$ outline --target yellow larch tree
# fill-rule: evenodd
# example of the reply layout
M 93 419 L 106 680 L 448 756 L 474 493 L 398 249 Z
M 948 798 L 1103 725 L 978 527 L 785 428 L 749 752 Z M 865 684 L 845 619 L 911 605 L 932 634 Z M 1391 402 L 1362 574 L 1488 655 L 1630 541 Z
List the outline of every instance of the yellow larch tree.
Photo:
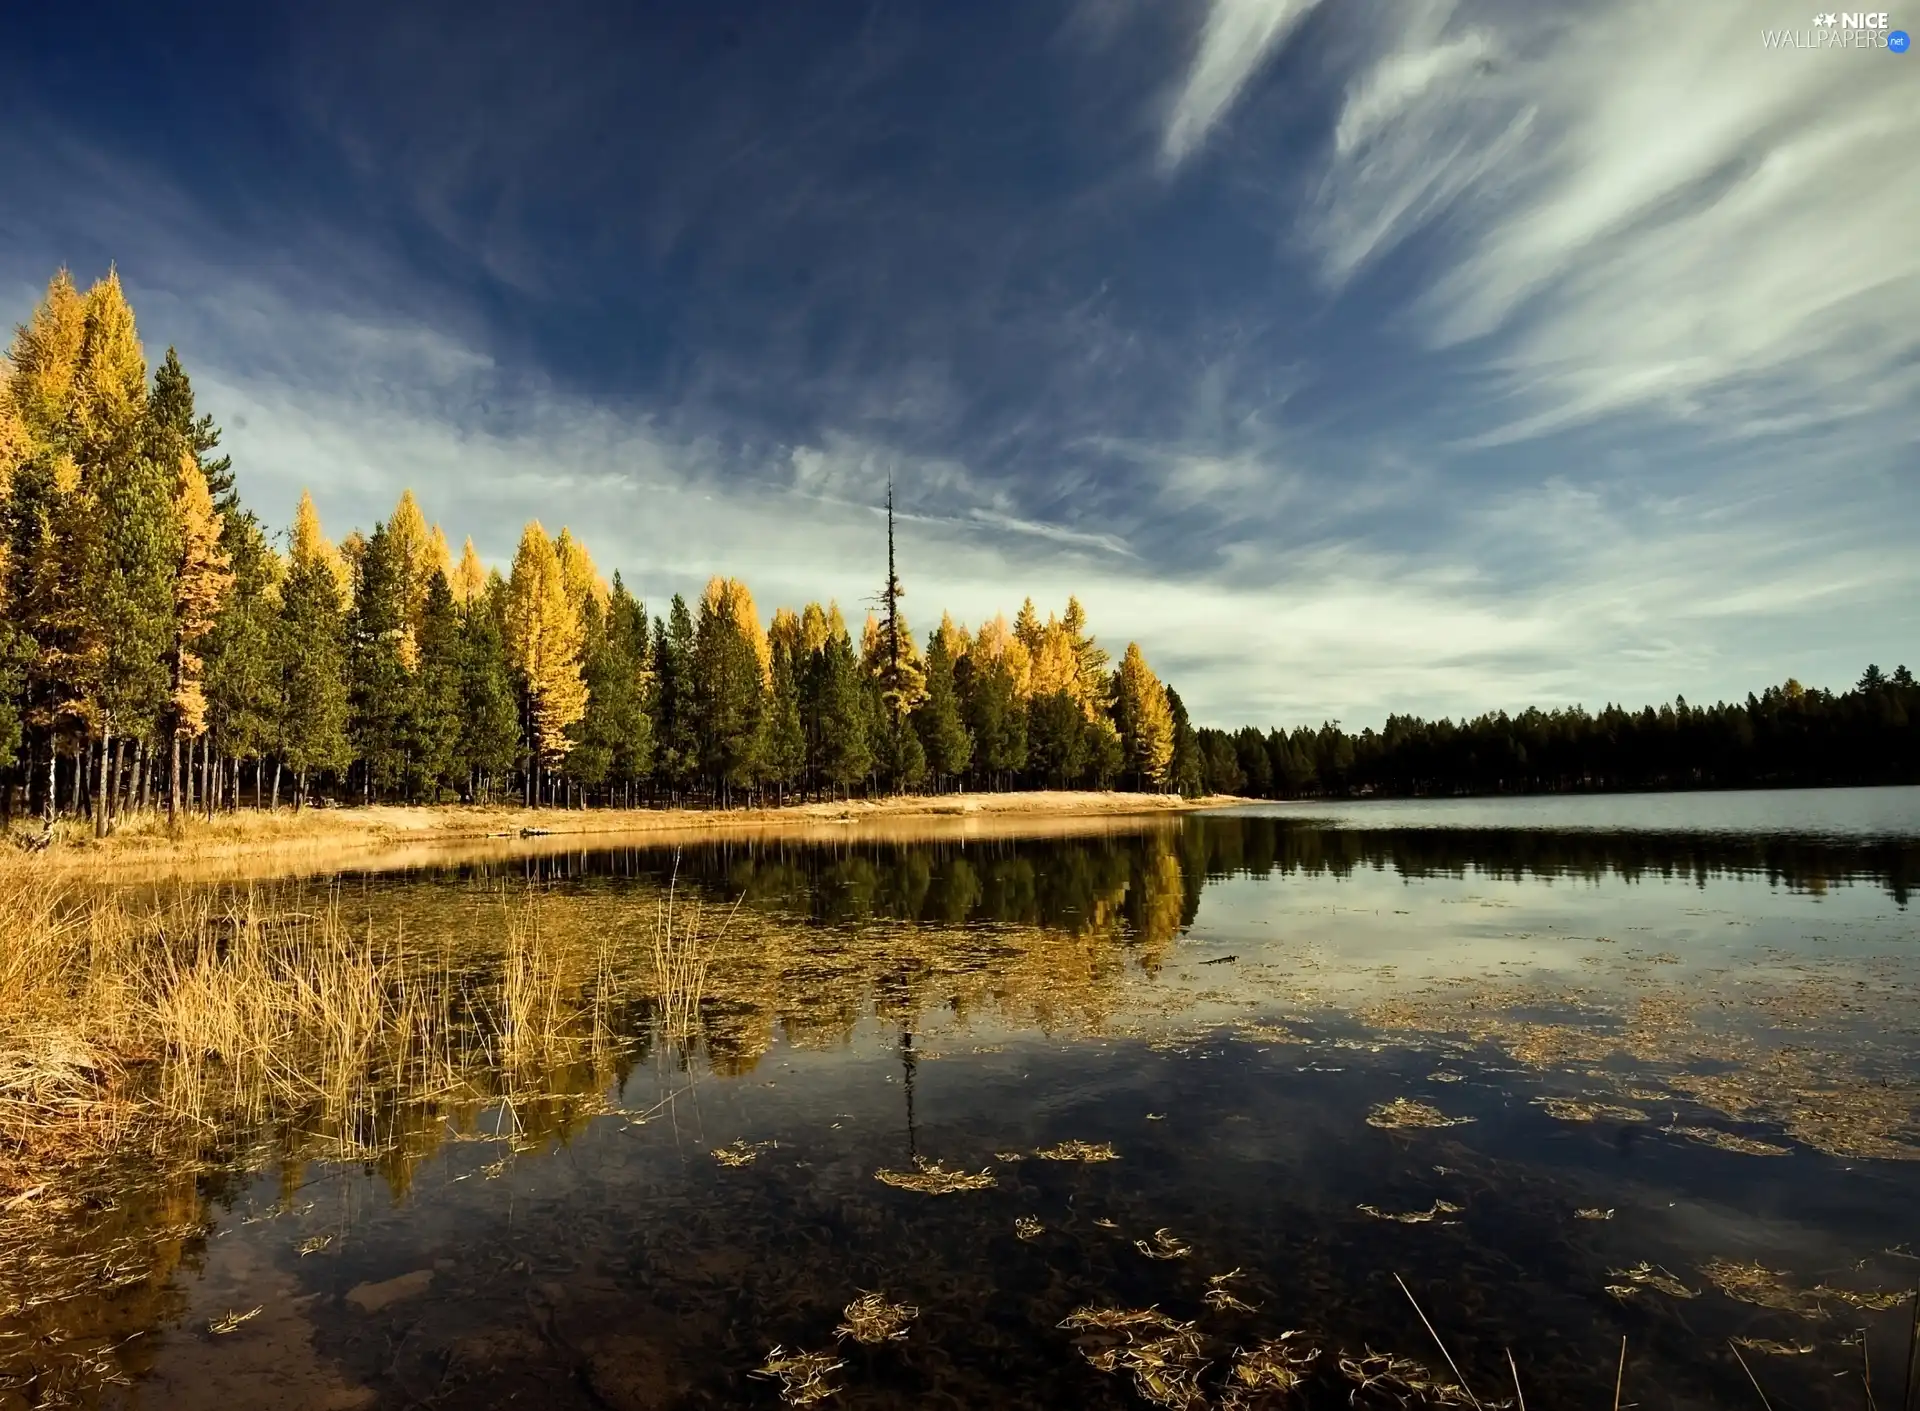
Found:
M 806 655 L 805 632 L 801 617 L 790 608 L 783 606 L 776 610 L 768 631 L 770 645 L 777 651 L 785 651 L 791 660 L 802 661 Z
M 289 560 L 297 568 L 317 563 L 324 566 L 334 578 L 344 602 L 350 599 L 352 584 L 352 570 L 345 556 L 325 535 L 316 507 L 309 491 L 304 489 L 296 510 L 289 543 Z
M 950 613 L 943 613 L 937 634 L 950 660 L 956 664 L 966 656 L 972 645 L 972 636 L 964 626 L 955 623 Z
M 182 737 L 198 738 L 206 729 L 206 701 L 202 686 L 202 662 L 197 649 L 212 628 L 234 585 L 230 556 L 221 544 L 222 524 L 203 474 L 192 454 L 180 456 L 174 500 L 179 556 L 174 582 L 175 620 L 173 667 L 170 804 L 179 797 L 180 747 Z
M 752 647 L 761 674 L 763 689 L 770 690 L 772 683 L 772 648 L 766 629 L 761 622 L 750 591 L 741 579 L 715 576 L 708 584 L 703 594 L 702 609 L 731 617 L 742 636 Z
M 1128 767 L 1144 783 L 1160 789 L 1166 783 L 1174 745 L 1174 723 L 1165 688 L 1152 671 L 1137 643 L 1129 642 L 1115 680 L 1115 715 Z
M 1064 691 L 1077 699 L 1077 663 L 1070 640 L 1057 623 L 1049 623 L 1041 632 L 1037 647 L 1033 649 L 1030 692 L 1037 697 L 1043 697 Z
M 404 489 L 386 527 L 399 569 L 402 627 L 398 648 L 401 660 L 410 672 L 418 666 L 418 634 L 424 621 L 433 578 L 446 573 L 446 541 L 436 525 L 430 528 L 412 489 Z
M 456 602 L 465 607 L 485 598 L 487 586 L 487 573 L 475 549 L 472 539 L 468 537 L 465 541 L 461 558 L 450 578 L 450 585 Z
M 583 625 L 567 586 L 556 546 L 536 520 L 525 526 L 508 583 L 506 614 L 507 645 L 512 661 L 524 678 L 530 700 L 535 751 L 543 762 L 559 760 L 570 746 L 567 730 L 585 715 L 588 694 L 582 671 Z
M 603 614 L 610 600 L 610 587 L 598 571 L 586 547 L 564 527 L 553 543 L 563 583 L 576 612 L 584 615 L 586 604 L 591 600 Z
M 1028 648 L 1009 628 L 1004 613 L 982 625 L 975 635 L 971 651 L 984 660 L 1004 665 L 1012 682 L 1016 699 L 1025 701 L 1032 696 L 1032 658 Z

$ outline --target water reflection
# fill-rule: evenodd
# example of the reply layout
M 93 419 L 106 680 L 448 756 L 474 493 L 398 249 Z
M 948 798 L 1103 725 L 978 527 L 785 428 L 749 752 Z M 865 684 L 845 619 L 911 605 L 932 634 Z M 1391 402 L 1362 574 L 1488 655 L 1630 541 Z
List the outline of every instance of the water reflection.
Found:
M 73 1185 L 8 1208 L 0 1254 L 0 1405 L 250 1403 L 270 1384 L 287 1405 L 773 1405 L 778 1387 L 749 1377 L 773 1344 L 820 1349 L 859 1290 L 879 1290 L 924 1310 L 903 1341 L 841 1349 L 841 1405 L 1140 1405 L 1138 1389 L 1058 1325 L 1079 1307 L 1160 1308 L 1195 1325 L 1204 1405 L 1223 1405 L 1233 1350 L 1299 1328 L 1324 1352 L 1304 1404 L 1350 1404 L 1337 1355 L 1381 1351 L 1446 1371 L 1390 1274 L 1404 1274 L 1483 1397 L 1513 1347 L 1537 1404 L 1601 1404 L 1623 1333 L 1640 1406 L 1747 1405 L 1751 1393 L 1724 1339 L 1744 1337 L 1776 1402 L 1858 1407 L 1862 1356 L 1895 1366 L 1920 1151 L 1916 967 L 1905 906 L 1920 842 L 1496 829 L 1323 829 L 1290 818 L 1165 819 L 1080 837 L 717 841 L 697 848 L 540 849 L 334 883 L 330 903 L 386 950 L 407 1056 L 289 1102 L 216 1101 Z M 993 1176 L 987 1189 L 935 1197 L 874 1180 L 923 1159 Z M 257 894 L 256 906 L 308 912 L 326 899 L 312 882 Z M 1041 1159 L 1068 1140 L 1112 1144 L 1119 1160 L 1089 1164 Z M 1419 1105 L 1460 1126 L 1368 1125 L 1367 1114 Z M 690 923 L 685 951 L 658 941 L 667 896 Z M 1239 1310 L 1206 1296 L 1237 1265 Z M 1189 1254 L 1153 1259 L 1160 1230 Z M 1724 1276 L 1757 1263 L 1773 1284 Z

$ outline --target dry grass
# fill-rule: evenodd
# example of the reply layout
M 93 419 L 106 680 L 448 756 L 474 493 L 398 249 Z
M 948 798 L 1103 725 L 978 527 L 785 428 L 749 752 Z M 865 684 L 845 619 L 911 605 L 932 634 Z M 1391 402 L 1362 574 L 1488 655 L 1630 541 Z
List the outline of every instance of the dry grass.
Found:
M 1461 1213 L 1462 1206 L 1437 1198 L 1430 1208 L 1424 1211 L 1394 1212 L 1384 1211 L 1370 1204 L 1363 1203 L 1356 1206 L 1357 1210 L 1373 1218 L 1407 1225 L 1439 1222 L 1445 1224 L 1455 1223 L 1441 1217 Z
M 1373 1107 L 1366 1120 L 1369 1125 L 1388 1130 L 1444 1128 L 1473 1122 L 1471 1117 L 1450 1117 L 1432 1105 L 1402 1097 Z
M 984 1168 L 977 1173 L 948 1169 L 939 1162 L 920 1158 L 911 1171 L 884 1169 L 875 1171 L 876 1179 L 890 1186 L 927 1195 L 943 1195 L 993 1188 L 997 1182 L 990 1168 Z
M 789 1405 L 802 1406 L 812 1405 L 836 1394 L 840 1388 L 832 1383 L 831 1376 L 845 1365 L 828 1353 L 790 1352 L 779 1346 L 771 1348 L 766 1359 L 756 1375 L 779 1382 L 781 1399 Z
M 1036 1149 L 1035 1155 L 1045 1160 L 1061 1162 L 1098 1163 L 1118 1160 L 1118 1155 L 1110 1142 L 1095 1143 L 1074 1139 L 1061 1142 L 1053 1146 Z
M 920 1310 L 913 1305 L 891 1302 L 878 1292 L 865 1292 L 845 1306 L 843 1313 L 844 1322 L 835 1329 L 836 1337 L 849 1338 L 864 1345 L 879 1345 L 889 1341 L 903 1339 L 907 1336 L 913 1321 L 918 1318 Z
M 506 899 L 462 946 L 420 940 L 399 923 L 353 926 L 330 898 L 197 888 L 141 896 L 75 889 L 55 874 L 0 870 L 0 1315 L 10 1334 L 0 1345 L 0 1397 L 30 1382 L 47 1405 L 123 1379 L 139 1366 L 140 1332 L 178 1315 L 174 1270 L 203 1230 L 200 1180 L 216 1166 L 295 1168 L 311 1159 L 367 1161 L 401 1194 L 420 1160 L 460 1133 L 528 1150 L 601 1110 L 634 1041 L 615 1036 L 614 1006 L 643 1011 L 662 993 L 636 945 L 622 969 L 605 932 L 553 926 L 539 897 Z M 705 944 L 676 924 L 672 945 L 683 972 L 698 972 Z

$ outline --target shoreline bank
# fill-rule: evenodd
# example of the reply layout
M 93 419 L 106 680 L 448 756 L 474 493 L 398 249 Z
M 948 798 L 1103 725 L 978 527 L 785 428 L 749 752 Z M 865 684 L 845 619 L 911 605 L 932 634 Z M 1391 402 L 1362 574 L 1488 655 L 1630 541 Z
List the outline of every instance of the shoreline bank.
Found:
M 628 840 L 639 846 L 702 841 L 718 836 L 779 836 L 807 842 L 850 836 L 908 839 L 960 838 L 1097 831 L 1118 820 L 1163 818 L 1242 800 L 1090 791 L 1028 791 L 891 797 L 736 809 L 675 808 L 573 809 L 446 805 L 394 805 L 239 813 L 187 820 L 170 833 L 162 816 L 131 818 L 105 840 L 78 831 L 32 850 L 38 827 L 16 827 L 0 870 L 30 867 L 83 875 L 110 870 L 116 879 L 187 872 L 255 875 L 338 869 L 379 870 L 485 857 L 531 855 Z

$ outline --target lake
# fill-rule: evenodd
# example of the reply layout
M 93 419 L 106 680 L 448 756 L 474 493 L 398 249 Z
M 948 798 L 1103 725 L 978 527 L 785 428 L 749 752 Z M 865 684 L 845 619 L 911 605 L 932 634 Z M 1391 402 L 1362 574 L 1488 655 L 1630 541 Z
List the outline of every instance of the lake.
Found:
M 0 1406 L 273 1407 L 1177 1407 L 1501 1405 L 1599 1407 L 1861 1407 L 1901 1405 L 1920 1252 L 1920 788 L 1667 796 L 1276 805 L 1167 817 L 1094 819 L 1041 837 L 866 833 L 796 840 L 765 832 L 674 847 L 544 839 L 428 866 L 252 885 L 259 913 L 315 915 L 388 947 L 410 1048 L 382 1079 L 315 1077 L 301 1102 L 224 1099 L 166 1156 L 117 1157 L 8 1268 L 0 1321 Z

